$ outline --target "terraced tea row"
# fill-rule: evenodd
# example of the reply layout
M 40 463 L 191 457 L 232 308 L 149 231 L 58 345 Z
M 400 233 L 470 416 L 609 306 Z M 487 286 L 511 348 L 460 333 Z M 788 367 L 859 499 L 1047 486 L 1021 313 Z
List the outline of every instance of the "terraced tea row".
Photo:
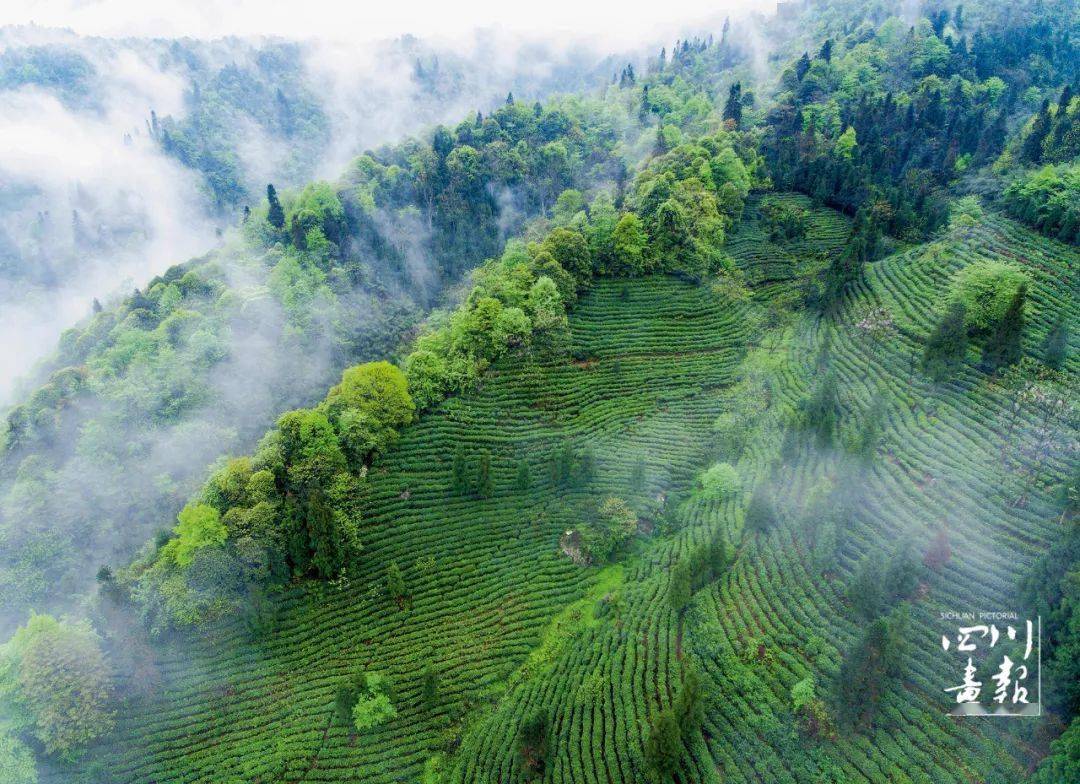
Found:
M 938 259 L 929 251 L 900 253 L 873 266 L 830 320 L 828 362 L 840 384 L 840 427 L 832 448 L 819 448 L 807 434 L 784 439 L 793 416 L 820 378 L 825 323 L 804 313 L 765 332 L 768 287 L 798 285 L 795 247 L 783 246 L 787 261 L 752 253 L 769 245 L 732 239 L 731 253 L 760 287 L 751 302 L 731 305 L 715 289 L 662 278 L 600 281 L 580 303 L 572 319 L 575 362 L 503 364 L 488 372 L 477 391 L 451 400 L 410 428 L 370 473 L 366 491 L 363 568 L 340 585 L 293 590 L 279 601 L 275 632 L 255 643 L 238 627 L 216 631 L 195 644 L 174 643 L 162 666 L 165 688 L 154 698 L 128 706 L 120 718 L 124 752 L 102 757 L 85 774 L 122 782 L 522 781 L 517 737 L 527 718 L 542 708 L 552 719 L 546 782 L 644 781 L 646 737 L 660 710 L 675 700 L 688 663 L 697 663 L 708 695 L 702 732 L 687 739 L 680 781 L 774 781 L 965 782 L 997 772 L 1014 778 L 1029 752 L 1006 724 L 949 719 L 943 688 L 957 677 L 938 647 L 937 611 L 993 601 L 1008 606 L 1017 578 L 1053 535 L 1045 486 L 1065 468 L 1057 455 L 1045 456 L 1037 483 L 1018 473 L 1041 421 L 1026 408 L 1010 424 L 1010 395 L 971 367 L 947 385 L 924 381 L 912 364 L 951 272 L 973 258 L 1007 257 L 1028 265 L 1033 277 L 1028 346 L 1036 345 L 1056 308 L 1077 308 L 1067 295 L 1077 258 L 995 217 L 982 226 L 944 238 Z M 863 558 L 908 537 L 921 553 L 939 523 L 947 525 L 955 554 L 941 570 L 928 573 L 913 608 L 903 687 L 885 694 L 874 728 L 819 741 L 804 737 L 791 710 L 791 688 L 811 675 L 824 695 L 863 628 L 845 599 L 845 585 Z M 643 532 L 613 567 L 579 567 L 559 550 L 560 535 L 580 525 L 590 502 L 610 494 L 628 499 L 639 509 Z M 359 669 L 385 672 L 396 684 L 396 718 L 356 736 L 332 720 L 333 694 L 346 675 Z M 712 421 L 729 406 L 750 345 L 756 373 L 768 367 L 770 393 L 741 455 L 717 453 Z M 863 500 L 844 530 L 833 566 L 821 568 L 803 509 L 825 481 L 861 483 Z M 699 590 L 683 615 L 670 607 L 672 568 L 718 532 L 740 553 L 730 572 Z M 884 401 L 882 445 L 871 468 L 854 472 L 844 449 L 876 397 Z M 742 490 L 720 501 L 687 494 L 699 472 L 714 458 L 735 463 Z M 462 444 L 469 463 L 489 455 L 493 489 L 488 499 L 453 491 L 453 456 Z M 744 508 L 757 484 L 766 483 L 782 515 L 769 534 L 743 533 Z M 844 218 L 812 210 L 810 228 L 800 247 L 838 253 Z M 591 475 L 558 483 L 551 466 L 565 446 L 595 459 Z M 879 340 L 869 340 L 857 324 L 870 308 L 886 308 L 899 329 Z M 409 598 L 398 605 L 383 588 L 389 564 L 401 566 Z M 438 697 L 425 702 L 420 677 L 431 664 L 439 676 Z M 787 279 L 753 271 L 772 262 L 794 264 Z M 1015 442 L 1008 467 L 1001 462 L 1005 431 Z M 527 465 L 528 488 L 519 488 L 522 462 Z

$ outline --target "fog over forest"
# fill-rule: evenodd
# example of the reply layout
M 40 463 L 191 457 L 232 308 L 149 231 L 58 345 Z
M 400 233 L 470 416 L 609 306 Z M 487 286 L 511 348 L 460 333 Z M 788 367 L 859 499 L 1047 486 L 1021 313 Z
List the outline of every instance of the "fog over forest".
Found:
M 268 181 L 285 188 L 318 177 L 335 178 L 358 152 L 500 104 L 508 91 L 532 101 L 554 93 L 595 89 L 625 62 L 640 61 L 659 39 L 658 30 L 640 31 L 613 41 L 579 28 L 571 32 L 534 29 L 527 34 L 496 27 L 440 33 L 429 41 L 412 36 L 407 28 L 387 39 L 344 40 L 341 32 L 319 31 L 303 40 L 257 35 L 251 28 L 229 31 L 240 36 L 221 39 L 105 38 L 23 23 L 0 29 L 0 279 L 0 405 L 13 398 L 19 379 L 51 351 L 60 332 L 90 313 L 94 300 L 108 304 L 172 265 L 213 248 L 221 232 L 236 224 L 243 205 L 256 202 Z M 186 157 L 164 146 L 153 117 L 184 124 L 201 123 L 198 150 Z M 293 116 L 286 120 L 265 110 L 283 83 Z M 201 93 L 209 84 L 223 88 L 208 106 Z M 604 48 L 607 44 L 624 46 L 625 56 Z M 48 17 L 38 5 L 32 18 Z M 197 116 L 210 113 L 208 129 Z
M 10 0 L 0 8 L 0 784 L 186 784 L 648 782 L 1059 784 L 1080 779 L 1080 167 L 1080 23 L 1075 0 L 675 0 L 660 4 L 403 0 L 391 5 L 218 0 Z M 1038 622 L 1038 660 L 1011 634 L 969 656 L 947 623 L 984 609 Z M 971 694 L 999 671 L 1039 690 Z M 976 716 L 1002 711 L 1036 721 L 977 724 Z

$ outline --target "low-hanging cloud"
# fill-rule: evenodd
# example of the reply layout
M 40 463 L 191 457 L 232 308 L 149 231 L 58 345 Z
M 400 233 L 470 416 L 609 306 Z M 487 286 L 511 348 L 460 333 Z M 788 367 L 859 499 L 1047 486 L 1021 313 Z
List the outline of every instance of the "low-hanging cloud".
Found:
M 270 35 L 296 39 L 316 39 L 348 42 L 359 48 L 371 41 L 412 34 L 431 40 L 468 38 L 477 28 L 494 27 L 513 34 L 542 35 L 552 40 L 590 41 L 595 46 L 611 51 L 684 34 L 684 25 L 723 15 L 775 9 L 775 0 L 673 0 L 660 4 L 639 4 L 631 9 L 617 0 L 583 3 L 573 0 L 553 0 L 537 4 L 508 4 L 500 0 L 461 0 L 455 3 L 433 3 L 416 0 L 379 4 L 343 4 L 334 0 L 310 0 L 304 4 L 260 2 L 256 0 L 166 0 L 156 3 L 151 14 L 140 0 L 11 0 L 0 14 L 0 23 L 28 23 L 69 27 L 81 33 L 108 36 L 185 36 L 211 38 L 223 35 Z
M 141 129 L 151 98 L 140 93 L 146 88 L 167 101 L 174 87 L 139 65 L 129 51 L 111 61 L 118 68 L 109 91 L 101 96 L 102 112 L 69 109 L 54 95 L 33 87 L 0 94 L 0 204 L 0 230 L 6 239 L 7 251 L 0 283 L 0 403 L 11 394 L 16 378 L 49 350 L 61 331 L 89 312 L 92 300 L 145 282 L 156 273 L 211 246 L 215 233 L 201 210 L 197 181 L 189 171 L 162 155 Z

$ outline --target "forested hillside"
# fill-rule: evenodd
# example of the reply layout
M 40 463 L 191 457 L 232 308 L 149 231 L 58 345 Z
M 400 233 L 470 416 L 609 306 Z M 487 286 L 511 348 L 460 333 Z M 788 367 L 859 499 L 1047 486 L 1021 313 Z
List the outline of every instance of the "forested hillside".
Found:
M 598 97 L 561 97 L 541 106 L 507 99 L 494 113 L 471 115 L 453 128 L 435 128 L 428 137 L 381 148 L 354 159 L 339 180 L 274 194 L 280 207 L 257 206 L 218 251 L 171 269 L 116 305 L 102 310 L 63 335 L 58 352 L 40 368 L 46 382 L 7 413 L 0 439 L 0 535 L 4 542 L 0 578 L 12 608 L 65 608 L 69 597 L 88 588 L 99 565 L 121 566 L 162 523 L 161 509 L 178 510 L 217 457 L 250 448 L 278 412 L 313 401 L 350 362 L 391 355 L 413 325 L 463 273 L 494 253 L 531 218 L 545 214 L 571 216 L 582 207 L 583 193 L 606 183 L 610 202 L 621 200 L 629 167 L 656 148 L 657 121 L 638 119 L 640 94 L 631 71 Z M 697 82 L 675 79 L 663 90 L 666 143 L 705 129 L 712 102 L 704 92 L 709 77 L 745 57 L 727 43 L 683 56 L 687 63 L 701 59 Z
M 61 332 L 90 314 L 95 298 L 107 308 L 178 261 L 203 253 L 261 197 L 269 180 L 281 188 L 301 188 L 318 176 L 336 176 L 359 152 L 421 132 L 439 122 L 456 122 L 467 113 L 496 109 L 510 90 L 532 102 L 557 92 L 590 89 L 605 82 L 615 57 L 584 45 L 568 51 L 545 40 L 527 45 L 495 32 L 454 48 L 409 36 L 357 46 L 271 38 L 231 37 L 211 40 L 91 37 L 32 24 L 0 27 L 0 135 L 5 151 L 0 167 L 0 361 L 11 370 L 0 377 L 0 406 L 6 406 L 45 379 L 33 365 L 50 351 Z
M 1080 19 L 1073 1 L 919 5 L 814 1 L 677 41 L 637 66 L 621 65 L 604 89 L 532 103 L 516 100 L 356 157 L 337 180 L 266 191 L 215 252 L 178 266 L 64 334 L 42 386 L 7 414 L 0 441 L 0 577 L 11 640 L 0 648 L 0 784 L 43 782 L 957 782 L 1045 784 L 1080 780 L 1080 526 L 1080 448 L 1076 138 Z M 994 690 L 987 662 L 965 672 L 950 648 L 951 614 L 989 610 L 1039 619 L 1038 714 L 1006 719 L 954 713 L 961 676 Z M 160 120 L 155 133 L 172 145 L 199 128 Z M 1022 641 L 1000 646 L 1028 664 Z

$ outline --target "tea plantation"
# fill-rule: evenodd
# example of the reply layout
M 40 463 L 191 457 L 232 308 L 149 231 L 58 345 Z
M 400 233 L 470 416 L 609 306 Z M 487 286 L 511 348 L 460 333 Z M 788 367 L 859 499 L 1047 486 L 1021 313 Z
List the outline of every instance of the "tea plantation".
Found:
M 939 612 L 957 607 L 1012 608 L 1017 582 L 1055 535 L 1051 488 L 1067 468 L 1060 455 L 1040 448 L 1054 423 L 1044 409 L 978 369 L 976 348 L 954 379 L 936 385 L 919 372 L 918 359 L 954 272 L 979 260 L 1006 260 L 1030 275 L 1025 350 L 1035 353 L 1062 309 L 1076 324 L 1078 252 L 992 215 L 876 261 L 825 318 L 801 306 L 801 282 L 848 240 L 849 219 L 826 209 L 811 208 L 804 238 L 771 240 L 756 221 L 754 201 L 726 247 L 746 279 L 746 289 L 660 277 L 599 280 L 572 312 L 573 362 L 502 361 L 486 373 L 476 391 L 449 399 L 415 423 L 371 469 L 366 487 L 363 568 L 339 583 L 309 583 L 275 600 L 262 634 L 238 624 L 170 643 L 159 664 L 161 684 L 152 697 L 130 700 L 120 712 L 115 742 L 90 757 L 80 773 L 88 780 L 131 784 L 269 782 L 646 782 L 652 727 L 686 690 L 700 689 L 700 727 L 683 733 L 676 780 L 701 782 L 960 782 L 1017 780 L 1031 759 L 1023 722 L 954 719 L 945 690 L 962 672 L 942 651 Z M 902 675 L 881 695 L 874 723 L 839 732 L 808 730 L 792 689 L 807 679 L 830 713 L 841 660 L 868 627 L 847 589 L 868 559 L 910 539 L 917 565 L 944 535 L 952 553 L 919 570 L 907 621 Z M 581 565 L 570 535 L 610 496 L 626 500 L 638 518 L 637 532 L 606 564 Z M 396 716 L 363 732 L 335 720 L 335 693 L 357 669 L 389 676 Z M 692 583 L 687 602 L 673 600 L 680 567 L 717 536 L 728 546 L 730 565 Z M 825 433 L 798 427 L 796 415 L 828 377 L 836 381 L 835 415 Z M 531 770 L 521 762 L 522 729 L 537 714 L 547 718 L 544 764 Z M 733 465 L 738 478 L 716 493 L 698 487 L 698 475 L 716 461 Z M 491 492 L 455 488 L 455 462 L 473 471 L 489 463 Z M 774 507 L 768 524 L 743 525 L 756 487 L 767 488 Z M 400 571 L 406 597 L 395 601 L 384 588 L 392 565 Z M 855 456 L 869 426 L 878 429 L 868 453 Z M 1076 336 L 1068 370 L 1076 371 Z

